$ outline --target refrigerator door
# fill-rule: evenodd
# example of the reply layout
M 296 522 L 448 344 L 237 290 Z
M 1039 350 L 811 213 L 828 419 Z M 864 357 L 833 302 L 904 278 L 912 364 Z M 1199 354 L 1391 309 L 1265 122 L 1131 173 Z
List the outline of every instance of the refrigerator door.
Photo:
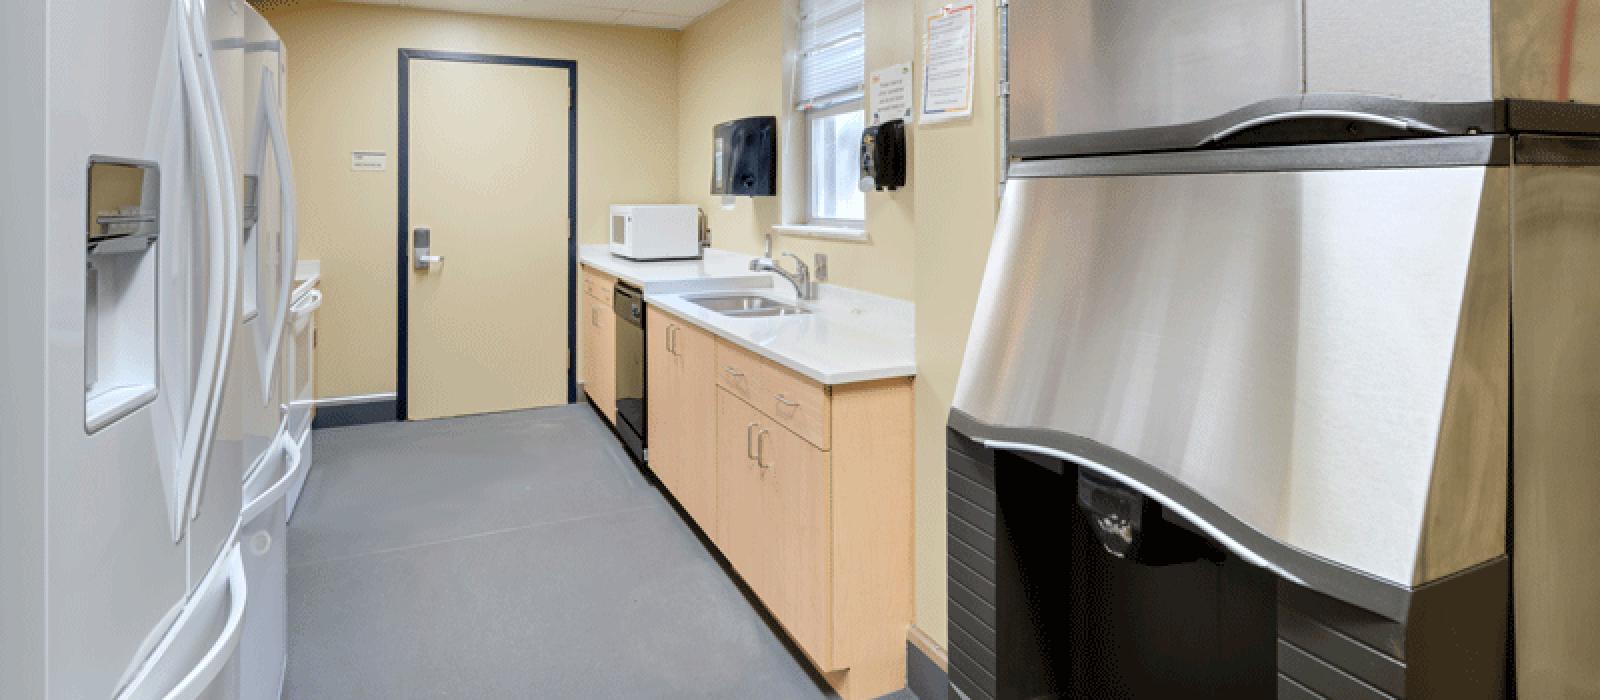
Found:
M 235 378 L 240 390 L 233 395 L 242 419 L 243 458 L 246 476 L 262 469 L 265 462 L 276 458 L 278 435 L 282 428 L 288 401 L 284 388 L 288 317 L 295 253 L 293 184 L 282 114 L 282 48 L 274 31 L 256 11 L 232 0 L 208 0 L 213 14 L 225 11 L 236 13 L 238 36 L 212 38 L 236 49 L 227 69 L 240 90 L 234 148 L 240 159 L 241 326 L 236 356 L 240 369 Z
M 242 539 L 245 561 L 251 575 L 254 602 L 241 649 L 241 698 L 276 698 L 280 692 L 285 655 L 285 495 L 300 473 L 297 446 L 288 439 L 287 359 L 289 350 L 290 300 L 296 256 L 294 185 L 283 120 L 284 56 L 278 36 L 258 12 L 233 0 L 208 0 L 213 12 L 236 8 L 239 20 L 239 62 L 229 68 L 241 86 L 240 128 L 234 144 L 240 154 L 242 307 L 238 400 L 243 414 L 244 457 L 249 466 L 243 478 Z
M 232 528 L 191 551 L 190 508 L 218 431 L 217 400 L 226 369 L 231 315 L 231 250 L 225 235 L 227 206 L 207 99 L 195 58 L 195 44 L 185 7 L 169 0 L 134 0 L 112 3 L 66 0 L 50 3 L 47 51 L 38 63 L 50 90 L 47 172 L 36 175 L 48 182 L 46 256 L 30 263 L 41 268 L 46 328 L 22 329 L 49 347 L 42 369 L 48 392 L 34 409 L 43 413 L 47 446 L 42 521 L 29 526 L 43 540 L 46 553 L 36 580 L 47 587 L 43 670 L 53 697 L 106 697 L 115 695 L 168 632 Z M 85 217 L 90 197 L 86 167 L 98 156 L 150 162 L 159 168 L 159 213 L 151 212 L 161 235 L 142 255 L 155 262 L 148 276 L 127 280 L 152 288 L 147 309 L 123 304 L 139 297 L 103 295 L 95 315 L 86 283 Z M 130 342 L 153 345 L 153 400 L 89 432 L 86 428 L 85 380 L 91 317 L 108 328 L 120 324 Z M 208 550 L 211 558 L 190 559 Z
M 1232 546 L 1235 554 L 1297 582 L 1353 582 L 1380 597 L 1491 560 L 1504 553 L 1508 392 L 1508 172 L 1496 137 L 1468 137 L 1406 145 L 1360 144 L 1073 160 L 1082 177 L 1017 177 L 1007 188 L 953 405 L 980 438 L 1016 443 L 1139 482 L 1155 497 L 1189 513 L 1192 526 Z M 1464 145 L 1469 158 L 1431 164 L 1446 143 Z M 1120 168 L 1118 176 L 1094 176 L 1094 161 Z
M 240 696 L 242 700 L 280 698 L 281 694 L 286 655 L 286 494 L 300 473 L 301 462 L 298 447 L 286 434 L 281 434 L 273 451 L 275 457 L 265 461 L 268 466 L 251 475 L 245 484 L 245 505 L 241 515 L 241 546 L 245 572 L 251 584 L 250 614 L 245 621 L 240 649 Z
M 126 686 L 116 696 L 117 700 L 233 700 L 238 697 L 239 663 L 237 652 L 242 633 L 248 595 L 246 575 L 238 544 L 232 543 L 224 555 L 210 568 L 157 647 Z

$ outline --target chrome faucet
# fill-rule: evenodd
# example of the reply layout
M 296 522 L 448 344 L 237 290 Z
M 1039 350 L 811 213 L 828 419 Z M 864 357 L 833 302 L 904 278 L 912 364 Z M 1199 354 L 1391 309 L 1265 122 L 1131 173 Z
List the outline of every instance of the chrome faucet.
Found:
M 809 268 L 801 258 L 789 252 L 783 252 L 782 255 L 794 259 L 797 265 L 797 272 L 791 274 L 776 261 L 769 257 L 753 258 L 749 264 L 749 270 L 772 272 L 777 274 L 789 282 L 795 287 L 798 298 L 802 300 L 815 300 L 817 296 L 816 283 L 812 280 Z

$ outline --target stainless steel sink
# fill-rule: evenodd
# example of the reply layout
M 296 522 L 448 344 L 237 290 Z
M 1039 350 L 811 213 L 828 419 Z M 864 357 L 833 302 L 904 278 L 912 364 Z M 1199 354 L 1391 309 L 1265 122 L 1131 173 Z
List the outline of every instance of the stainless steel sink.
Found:
M 809 310 L 764 296 L 751 294 L 713 294 L 687 297 L 686 300 L 712 311 L 732 317 L 771 317 L 809 314 Z

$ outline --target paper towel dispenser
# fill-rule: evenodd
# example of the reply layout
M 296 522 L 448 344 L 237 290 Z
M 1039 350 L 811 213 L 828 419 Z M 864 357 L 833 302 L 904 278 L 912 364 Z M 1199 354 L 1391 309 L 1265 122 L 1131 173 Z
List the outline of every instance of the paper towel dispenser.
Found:
M 776 117 L 763 116 L 739 119 L 715 125 L 713 133 L 713 162 L 710 194 L 732 196 L 776 196 L 777 126 Z

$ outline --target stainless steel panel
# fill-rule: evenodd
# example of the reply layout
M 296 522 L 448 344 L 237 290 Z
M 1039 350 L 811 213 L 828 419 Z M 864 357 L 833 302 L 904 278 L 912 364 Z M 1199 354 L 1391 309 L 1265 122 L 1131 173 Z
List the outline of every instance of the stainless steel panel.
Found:
M 1600 0 L 1326 0 L 1305 1 L 1306 89 L 1308 93 L 1359 93 L 1397 98 L 1413 102 L 1476 102 L 1500 99 L 1600 103 Z
M 1494 0 L 1492 14 L 1494 28 L 1495 92 L 1497 96 L 1532 100 L 1571 101 L 1592 104 L 1600 103 L 1600 0 Z
M 1514 221 L 1515 399 L 1513 462 L 1515 466 L 1513 577 L 1517 681 L 1520 695 L 1526 698 L 1587 698 L 1600 696 L 1600 599 L 1595 587 L 1600 575 L 1600 519 L 1595 512 L 1600 493 L 1600 327 L 1600 234 L 1600 167 L 1535 166 L 1517 169 L 1513 182 L 1516 204 Z
M 1505 491 L 1505 333 L 1463 336 L 1463 328 L 1507 327 L 1505 276 L 1507 169 L 1502 167 L 1429 168 L 1020 179 L 1007 188 L 954 405 L 983 423 L 1046 429 L 1087 438 L 1154 465 L 1269 538 L 1402 586 L 1419 583 L 1430 494 L 1451 485 L 1484 481 Z M 1503 552 L 1504 503 L 1457 515 L 1452 527 L 1427 534 L 1427 547 L 1483 562 Z M 1487 432 L 1477 450 L 1443 450 L 1440 441 L 1461 440 L 1463 425 Z
M 1486 101 L 1494 98 L 1490 0 L 1305 0 L 1306 88 L 1308 93 L 1362 93 L 1419 102 L 1463 102 Z
M 1302 91 L 1301 0 L 1012 0 L 1009 11 L 1010 139 L 1018 141 L 1052 136 L 1157 127 L 1209 119 L 1244 106 L 1274 98 L 1298 96 Z
M 1345 139 L 1341 119 L 1359 131 L 1387 128 L 1420 135 L 1520 131 L 1600 134 L 1600 120 L 1592 107 L 1600 104 L 1600 0 L 1194 0 L 1011 0 L 1008 25 L 1009 142 L 1024 157 L 1192 148 L 1240 124 L 1277 124 L 1274 139 L 1308 138 L 1281 123 L 1290 118 L 1303 125 L 1322 119 L 1316 140 Z M 1496 101 L 1530 102 L 1511 109 L 1492 109 Z

